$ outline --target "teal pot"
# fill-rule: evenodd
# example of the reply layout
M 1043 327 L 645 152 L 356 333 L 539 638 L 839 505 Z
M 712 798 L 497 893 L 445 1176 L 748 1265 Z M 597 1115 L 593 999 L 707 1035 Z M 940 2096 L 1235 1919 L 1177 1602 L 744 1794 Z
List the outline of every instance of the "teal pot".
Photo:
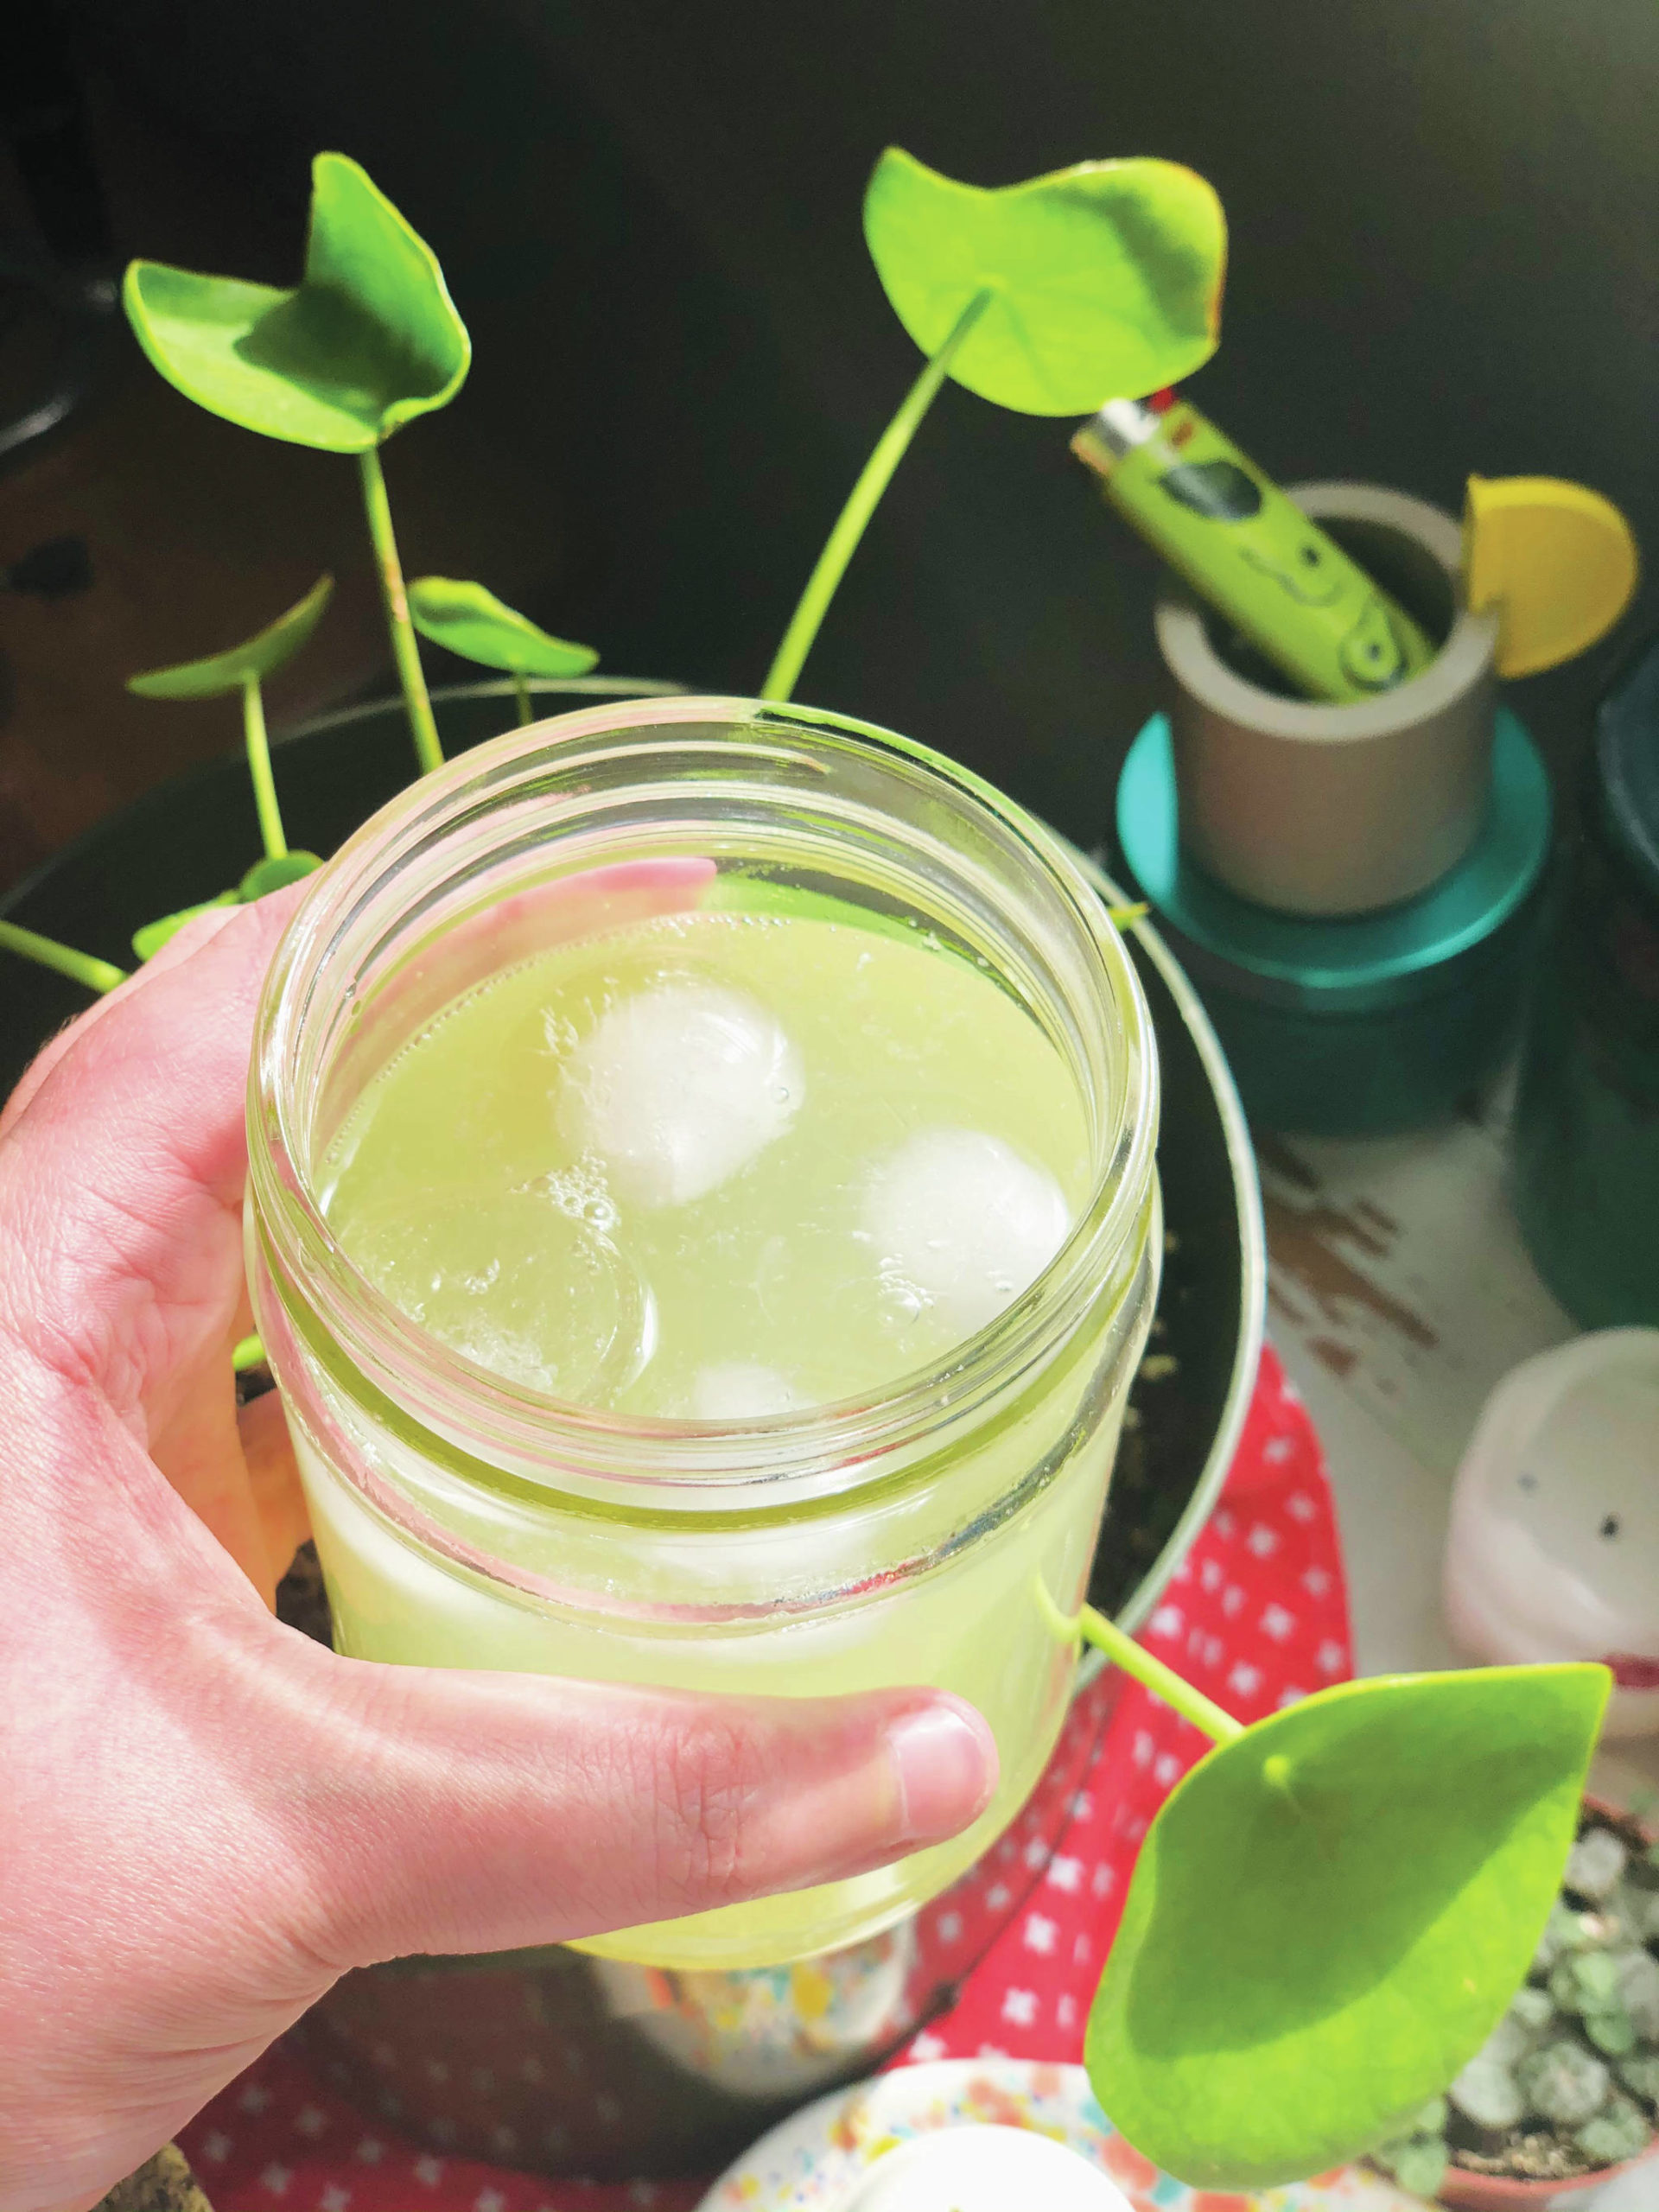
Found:
M 664 2175 L 713 2170 L 797 2105 L 836 2082 L 868 2073 L 948 1999 L 976 1960 L 937 1940 L 949 1897 L 874 1943 L 770 1974 L 695 1976 L 627 1970 L 561 1948 L 476 1960 L 410 1960 L 346 1976 L 296 2031 L 329 2077 L 374 2115 L 437 2147 L 562 2174 Z M 1131 1630 L 1143 1624 L 1216 1500 L 1247 1413 L 1262 1341 L 1266 1259 L 1247 1127 L 1219 1046 L 1190 983 L 1158 935 L 1142 924 L 1128 933 L 1157 1037 L 1164 1089 L 1160 1168 L 1170 1249 L 1151 1349 L 1165 1357 L 1135 1382 L 1089 1594 Z M 99 826 L 0 903 L 7 918 L 125 964 L 136 926 L 221 890 L 259 850 L 245 766 L 232 757 L 177 779 Z M 402 706 L 379 703 L 327 716 L 278 744 L 274 769 L 291 842 L 327 854 L 409 779 L 412 761 Z M 1111 1706 L 1109 1681 L 1080 1697 L 1057 1776 L 1031 1809 L 1017 1860 L 970 1872 L 1000 1899 L 979 1951 L 1018 1910 L 1061 1826 Z M 35 1049 L 87 1002 L 85 992 L 59 976 L 0 955 L 0 1084 L 8 1089 Z M 433 702 L 447 753 L 460 752 L 513 724 L 512 686 L 497 683 L 439 692 Z M 533 687 L 547 709 L 677 687 L 589 678 Z M 318 1586 L 298 1573 L 284 1587 L 290 1618 L 327 1635 Z M 1086 861 L 1108 900 L 1116 888 Z M 1094 1684 L 1097 1655 L 1079 1680 Z
M 1500 708 L 1493 742 L 1491 796 L 1472 846 L 1427 892 L 1377 912 L 1340 918 L 1289 915 L 1243 899 L 1202 870 L 1183 850 L 1168 722 L 1158 715 L 1139 733 L 1117 786 L 1116 831 L 1125 865 L 1196 986 L 1224 1047 L 1251 1124 L 1271 1130 L 1338 1138 L 1390 1135 L 1449 1116 L 1492 1077 L 1513 1044 L 1538 939 L 1551 837 L 1551 791 L 1542 760 L 1519 720 Z
M 1659 1325 L 1659 636 L 1642 645 L 1601 704 L 1588 769 L 1582 822 L 1532 996 L 1513 1139 L 1512 1190 L 1517 1215 L 1540 1275 L 1583 1328 Z

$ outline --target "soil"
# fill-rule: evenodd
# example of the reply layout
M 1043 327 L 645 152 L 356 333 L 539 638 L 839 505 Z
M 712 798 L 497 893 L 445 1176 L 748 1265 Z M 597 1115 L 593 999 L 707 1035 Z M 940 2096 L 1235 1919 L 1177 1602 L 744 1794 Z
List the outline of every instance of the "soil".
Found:
M 1116 1616 L 1164 1548 L 1190 1498 L 1212 1443 L 1216 1409 L 1212 1400 L 1191 1395 L 1185 1388 L 1180 1347 L 1191 1338 L 1190 1311 L 1195 1294 L 1195 1263 L 1178 1236 L 1166 1235 L 1162 1283 L 1145 1355 L 1133 1382 L 1109 1493 L 1108 1507 L 1088 1591 L 1090 1601 L 1109 1618 Z
M 168 2145 L 101 2200 L 94 2212 L 212 2212 L 211 2206 L 176 2145 Z
M 1454 2167 L 1469 2172 L 1524 2181 L 1562 2181 L 1576 2179 L 1598 2171 L 1568 2136 L 1558 2135 L 1550 2126 L 1530 2120 L 1517 2126 L 1495 2151 L 1461 2146 L 1457 2140 L 1458 2113 L 1452 2109 L 1448 2127 L 1448 2145 Z M 1611 1818 L 1587 1809 L 1580 1821 L 1580 1835 L 1597 1827 L 1609 1827 L 1637 1853 L 1645 1853 L 1652 1838 L 1634 1818 Z M 1580 1910 L 1594 1910 L 1592 1901 L 1564 1889 L 1563 1897 Z M 1639 2096 L 1651 2120 L 1655 2118 L 1655 2107 Z M 1647 1948 L 1659 1956 L 1659 1944 L 1650 1942 Z
M 1514 2131 L 1511 2141 L 1496 2156 L 1452 2147 L 1452 2164 L 1460 2170 L 1480 2174 L 1525 2181 L 1562 2181 L 1579 2178 L 1596 2171 L 1573 2143 L 1559 2139 L 1548 2126 L 1525 2127 Z
M 276 1611 L 280 1620 L 324 1644 L 332 1646 L 332 1618 L 315 1543 L 308 1541 L 302 1546 L 276 1593 Z

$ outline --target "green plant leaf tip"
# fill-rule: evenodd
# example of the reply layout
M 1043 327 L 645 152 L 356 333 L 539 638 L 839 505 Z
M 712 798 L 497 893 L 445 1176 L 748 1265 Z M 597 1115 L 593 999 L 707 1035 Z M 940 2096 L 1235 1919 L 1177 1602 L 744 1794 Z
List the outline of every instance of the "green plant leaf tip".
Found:
M 458 392 L 470 365 L 470 341 L 432 251 L 356 162 L 338 153 L 321 153 L 315 160 L 303 280 L 291 291 L 140 260 L 129 264 L 122 289 L 126 313 L 141 346 L 157 371 L 181 392 L 215 415 L 264 435 L 326 451 L 358 454 L 378 445 L 414 417 L 445 405 Z
M 240 903 L 237 892 L 230 889 L 207 901 L 200 902 L 143 925 L 130 938 L 134 951 L 141 962 L 152 958 L 175 935 L 198 916 Z
M 255 862 L 245 873 L 236 887 L 143 925 L 132 937 L 133 949 L 141 961 L 149 959 L 194 918 L 225 907 L 250 903 L 314 872 L 323 864 L 317 854 L 296 849 Z
M 302 849 L 293 850 L 255 862 L 245 874 L 234 895 L 238 903 L 251 903 L 308 875 L 323 865 L 319 855 Z
M 1175 1790 L 1148 1832 L 1089 2023 L 1085 2056 L 1095 2093 L 1118 2128 L 1146 2156 L 1192 2185 L 1236 2190 L 1269 2187 L 1330 2169 L 1402 2133 L 1483 2044 L 1525 1975 L 1559 1888 L 1611 1680 L 1599 1666 L 1554 1666 L 1386 1678 L 1342 1685 L 1282 1711 L 1207 1757 Z
M 200 699 L 239 692 L 248 682 L 262 680 L 280 668 L 302 650 L 315 632 L 333 593 L 334 577 L 324 574 L 299 602 L 245 642 L 200 660 L 140 673 L 127 679 L 126 689 L 140 696 L 162 700 Z
M 550 634 L 476 582 L 430 575 L 412 580 L 407 588 L 410 613 L 416 629 L 425 638 L 477 664 L 515 675 L 552 678 L 583 675 L 598 664 L 596 651 Z
M 923 353 L 932 356 L 976 293 L 988 289 L 992 300 L 950 367 L 950 377 L 970 391 L 1009 409 L 1044 416 L 1086 415 L 1114 397 L 1138 397 L 1192 374 L 1217 347 L 1226 256 L 1226 226 L 1218 198 L 1205 181 L 1182 165 L 1149 157 L 1088 162 L 1000 189 L 982 189 L 939 175 L 899 148 L 889 148 L 877 162 L 866 194 L 864 221 L 868 246 L 893 310 Z

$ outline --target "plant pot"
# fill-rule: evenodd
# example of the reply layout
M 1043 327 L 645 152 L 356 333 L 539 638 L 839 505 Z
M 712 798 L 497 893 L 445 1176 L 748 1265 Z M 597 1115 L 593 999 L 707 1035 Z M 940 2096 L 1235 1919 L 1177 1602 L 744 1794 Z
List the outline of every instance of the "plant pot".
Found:
M 645 2175 L 709 2170 L 813 2094 L 869 2071 L 935 2009 L 976 1961 L 933 1942 L 946 1902 L 855 1952 L 751 1975 L 667 1976 L 556 1948 L 476 1960 L 412 1960 L 346 1976 L 299 2031 L 334 2081 L 387 2119 L 437 2146 L 554 2171 Z M 1129 935 L 1156 1033 L 1164 1081 L 1160 1173 L 1170 1249 L 1154 1347 L 1171 1363 L 1136 1384 L 1090 1586 L 1090 1599 L 1131 1629 L 1142 1624 L 1215 1502 L 1246 1416 L 1260 1351 L 1266 1265 L 1253 1154 L 1220 1049 L 1186 978 L 1153 931 L 1140 925 Z M 95 829 L 0 903 L 8 918 L 126 964 L 135 926 L 222 889 L 259 847 L 245 767 L 229 758 L 166 785 Z M 277 746 L 274 770 L 291 842 L 327 854 L 410 777 L 410 740 L 400 705 L 376 704 L 325 717 Z M 1023 1819 L 1014 1873 L 992 1853 L 963 1882 L 1001 1895 L 979 1948 L 982 1954 L 1039 1873 L 1019 1874 L 1026 1853 L 1052 1843 L 1116 1693 L 1093 1655 L 1062 1751 Z M 86 1002 L 86 993 L 54 975 L 8 960 L 0 1014 L 0 1084 L 8 1089 L 38 1046 Z M 497 683 L 439 692 L 433 702 L 447 751 L 462 751 L 512 723 L 512 686 Z M 676 687 L 589 679 L 532 687 L 549 707 Z
M 1459 863 L 1475 840 L 1486 810 L 1496 692 L 1497 618 L 1455 604 L 1461 556 L 1459 525 L 1440 510 L 1390 490 L 1366 485 L 1323 482 L 1295 487 L 1290 495 L 1442 643 L 1432 664 L 1414 679 L 1357 704 L 1327 704 L 1286 694 L 1266 667 L 1230 649 L 1195 601 L 1173 587 L 1160 599 L 1155 628 L 1170 679 L 1170 710 L 1184 850 L 1208 873 L 1239 896 L 1281 912 L 1337 917 L 1371 912 L 1416 897 Z
M 1436 2201 L 1452 2212 L 1599 2212 L 1603 2193 L 1620 2177 L 1635 2176 L 1641 2169 L 1653 2169 L 1651 2178 L 1644 2173 L 1643 2179 L 1651 2194 L 1632 2196 L 1618 2212 L 1646 2212 L 1659 2204 L 1659 2168 L 1654 2165 L 1655 2152 L 1650 2150 L 1639 2159 L 1565 2181 L 1522 2181 L 1469 2174 L 1447 2178 Z
M 1203 996 L 1254 1126 L 1333 1138 L 1389 1135 L 1451 1116 L 1499 1066 L 1516 1033 L 1543 906 L 1552 817 L 1549 779 L 1539 753 L 1518 720 L 1506 709 L 1498 712 L 1487 810 L 1476 842 L 1457 867 L 1417 898 L 1380 912 L 1328 918 L 1281 913 L 1230 892 L 1189 859 L 1178 837 L 1177 784 L 1167 718 L 1153 716 L 1134 741 L 1118 783 L 1116 829 L 1127 868 Z
M 1659 2201 L 1659 2138 L 1639 2158 L 1571 2178 L 1528 2180 L 1481 2174 L 1452 2167 L 1441 2186 L 1435 2201 L 1451 2212 L 1600 2212 L 1601 2193 L 1626 2177 L 1625 2190 L 1606 2206 L 1605 2212 L 1651 2212 Z M 1627 1817 L 1619 1808 L 1595 1796 L 1586 1796 L 1585 1810 L 1618 1821 Z
M 1583 1329 L 1659 1324 L 1659 636 L 1649 636 L 1635 651 L 1597 708 L 1595 745 L 1581 772 L 1580 822 L 1530 994 L 1512 1138 L 1511 1198 L 1528 1249 L 1546 1286 Z

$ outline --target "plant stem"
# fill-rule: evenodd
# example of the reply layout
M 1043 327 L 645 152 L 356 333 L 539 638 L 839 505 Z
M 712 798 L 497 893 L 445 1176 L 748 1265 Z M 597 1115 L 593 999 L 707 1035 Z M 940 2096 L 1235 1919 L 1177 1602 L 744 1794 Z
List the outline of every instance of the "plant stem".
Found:
M 1077 1626 L 1083 1637 L 1103 1651 L 1117 1665 L 1218 1745 L 1231 1742 L 1244 1732 L 1243 1725 L 1145 1649 L 1096 1609 L 1085 1605 L 1077 1618 Z
M 762 700 L 788 701 L 834 595 L 875 507 L 949 372 L 950 365 L 993 296 L 988 288 L 974 295 L 937 353 L 924 369 L 872 452 L 832 530 L 804 591 L 760 692 Z
M 105 994 L 126 979 L 126 970 L 8 921 L 0 920 L 0 947 L 61 974 L 98 993 Z
M 257 812 L 266 858 L 283 857 L 288 850 L 273 778 L 259 678 L 253 677 L 244 684 L 243 697 L 245 745 Z
M 520 727 L 529 726 L 534 721 L 527 677 L 523 671 L 514 671 L 513 677 L 518 708 L 518 719 Z
M 421 664 L 416 637 L 409 613 L 406 593 L 378 448 L 370 448 L 359 455 L 366 518 L 377 559 L 396 664 L 405 702 L 419 767 L 423 774 L 442 765 L 443 756 Z
M 232 1351 L 232 1365 L 234 1372 L 240 1374 L 264 1362 L 264 1353 L 261 1338 L 257 1334 L 251 1334 L 238 1341 Z

